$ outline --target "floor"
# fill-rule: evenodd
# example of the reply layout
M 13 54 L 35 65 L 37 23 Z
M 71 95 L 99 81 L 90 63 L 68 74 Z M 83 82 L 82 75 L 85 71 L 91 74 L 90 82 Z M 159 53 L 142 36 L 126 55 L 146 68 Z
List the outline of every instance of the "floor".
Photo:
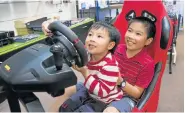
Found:
M 169 74 L 168 65 L 166 65 L 166 69 L 164 74 L 161 86 L 160 97 L 158 109 L 157 111 L 160 112 L 183 112 L 184 110 L 184 32 L 182 31 L 180 31 L 178 35 L 177 46 L 177 51 L 178 55 L 177 58 L 176 65 L 173 65 L 173 70 L 172 74 Z M 46 93 L 36 93 L 36 94 L 39 98 L 45 110 L 48 111 L 48 110 L 53 102 L 56 100 Z M 7 101 L 4 101 L 4 102 L 0 104 L 0 112 L 9 112 L 9 109 Z M 78 78 L 79 81 L 83 80 L 81 76 L 77 72 Z M 26 110 L 21 105 L 21 109 L 24 111 Z
M 158 109 L 159 112 L 184 112 L 184 32 L 180 31 L 178 35 L 177 44 L 176 51 L 177 49 L 177 58 L 176 65 L 173 65 L 172 72 L 172 74 L 169 74 L 168 64 L 166 67 L 165 74 L 163 75 L 161 87 L 160 93 L 160 97 Z

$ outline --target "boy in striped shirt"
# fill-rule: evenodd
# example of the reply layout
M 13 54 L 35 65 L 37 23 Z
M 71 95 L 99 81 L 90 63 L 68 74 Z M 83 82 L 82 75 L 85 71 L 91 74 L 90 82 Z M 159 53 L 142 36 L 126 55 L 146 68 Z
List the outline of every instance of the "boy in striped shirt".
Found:
M 121 89 L 117 87 L 117 81 L 119 76 L 119 72 L 118 63 L 115 58 L 112 54 L 113 54 L 120 39 L 120 35 L 116 28 L 111 25 L 108 24 L 103 22 L 95 22 L 97 23 L 93 24 L 89 30 L 88 35 L 85 42 L 86 47 L 90 55 L 90 60 L 86 66 L 81 68 L 77 67 L 78 66 L 73 66 L 74 69 L 80 72 L 81 72 L 85 79 L 85 80 L 84 84 L 78 84 L 76 85 L 77 91 L 74 95 L 71 96 L 68 100 L 64 102 L 60 108 L 59 112 L 70 111 L 78 111 L 78 109 L 83 109 L 83 112 L 87 112 L 93 110 L 91 111 L 101 112 L 105 109 L 106 105 L 114 100 L 119 100 L 123 97 L 123 93 Z M 89 107 L 88 109 L 84 107 Z

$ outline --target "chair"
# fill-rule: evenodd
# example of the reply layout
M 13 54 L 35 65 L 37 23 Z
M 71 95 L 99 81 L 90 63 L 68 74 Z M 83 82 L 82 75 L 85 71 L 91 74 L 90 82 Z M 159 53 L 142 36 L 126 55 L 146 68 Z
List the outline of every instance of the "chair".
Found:
M 120 31 L 121 35 L 121 42 L 119 43 L 125 43 L 124 40 L 124 36 L 126 32 L 128 23 L 128 20 L 137 16 L 144 16 L 149 18 L 153 21 L 155 22 L 156 28 L 156 34 L 153 43 L 149 46 L 146 48 L 149 50 L 148 52 L 154 60 L 156 65 L 155 67 L 155 71 L 153 79 L 149 86 L 144 92 L 139 101 L 132 111 L 135 112 L 156 112 L 158 104 L 161 81 L 166 64 L 167 57 L 167 53 L 172 41 L 172 37 L 173 33 L 172 30 L 172 25 L 167 13 L 163 5 L 162 1 L 127 1 L 129 0 L 125 1 L 121 12 L 117 17 L 114 23 L 115 27 Z

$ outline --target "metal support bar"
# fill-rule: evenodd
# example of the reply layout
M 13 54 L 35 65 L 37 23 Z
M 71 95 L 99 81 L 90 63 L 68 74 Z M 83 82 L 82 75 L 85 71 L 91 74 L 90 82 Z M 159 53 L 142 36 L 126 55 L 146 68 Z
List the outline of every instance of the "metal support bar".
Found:
M 99 21 L 99 5 L 97 0 L 95 0 L 95 4 L 96 12 L 96 16 L 95 21 Z
M 34 93 L 30 92 L 26 93 L 21 93 L 17 94 L 19 95 L 19 98 L 21 102 L 24 106 L 28 112 L 45 112 L 43 107 L 39 100 L 35 95 Z
M 20 105 L 19 104 L 18 97 L 17 93 L 16 93 L 10 89 L 11 90 L 8 90 L 7 94 L 7 98 L 10 109 L 11 112 L 21 112 Z

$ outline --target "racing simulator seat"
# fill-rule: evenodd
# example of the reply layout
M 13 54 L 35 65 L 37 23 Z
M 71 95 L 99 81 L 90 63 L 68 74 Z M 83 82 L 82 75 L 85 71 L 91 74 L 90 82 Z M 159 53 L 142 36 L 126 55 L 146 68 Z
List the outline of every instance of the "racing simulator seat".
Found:
M 87 52 L 82 42 L 78 38 L 76 34 L 63 24 L 59 22 L 52 22 L 48 28 L 55 34 L 51 39 L 54 45 L 50 46 L 43 44 L 36 44 L 21 51 L 16 54 L 5 61 L 0 65 L 0 102 L 4 101 L 7 97 L 11 112 L 19 112 L 21 111 L 18 99 L 20 100 L 25 107 L 28 112 L 45 112 L 38 98 L 34 94 L 33 92 L 46 92 L 50 94 L 54 97 L 64 94 L 64 88 L 77 84 L 77 79 L 74 73 L 70 67 L 73 63 L 81 67 L 87 64 Z
M 173 34 L 172 30 L 172 25 L 164 6 L 163 5 L 162 1 L 130 1 L 126 0 L 128 1 L 124 1 L 124 4 L 121 13 L 117 16 L 115 21 L 114 22 L 115 27 L 120 31 L 121 35 L 121 43 L 125 44 L 124 39 L 124 37 L 127 29 L 128 21 L 132 18 L 139 16 L 142 16 L 150 18 L 154 23 L 155 21 L 156 29 L 156 34 L 154 38 L 154 40 L 151 45 L 147 47 L 148 51 L 148 53 L 152 56 L 155 61 L 155 71 L 153 79 L 150 84 L 149 86 L 144 92 L 139 101 L 135 107 L 132 111 L 135 112 L 156 112 L 158 104 L 159 96 L 161 81 L 166 64 L 167 57 L 167 53 L 172 41 L 172 34 Z

